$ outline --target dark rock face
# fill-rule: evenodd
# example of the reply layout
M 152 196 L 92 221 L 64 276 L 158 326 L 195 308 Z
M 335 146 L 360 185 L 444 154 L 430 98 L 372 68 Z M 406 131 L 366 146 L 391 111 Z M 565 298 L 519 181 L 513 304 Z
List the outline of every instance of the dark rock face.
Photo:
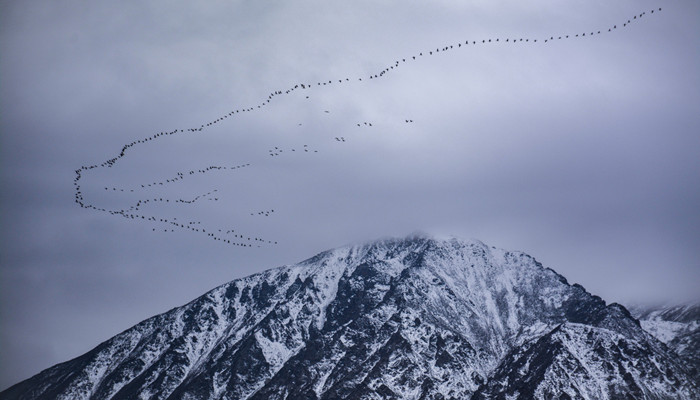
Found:
M 105 342 L 83 356 L 51 368 L 0 393 L 1 399 L 336 399 L 643 398 L 699 399 L 700 392 L 688 369 L 671 350 L 641 328 L 623 306 L 607 304 L 525 254 L 494 249 L 476 241 L 442 240 L 418 236 L 400 240 L 388 240 L 324 252 L 299 264 L 277 268 L 225 284 L 186 305 L 147 320 Z

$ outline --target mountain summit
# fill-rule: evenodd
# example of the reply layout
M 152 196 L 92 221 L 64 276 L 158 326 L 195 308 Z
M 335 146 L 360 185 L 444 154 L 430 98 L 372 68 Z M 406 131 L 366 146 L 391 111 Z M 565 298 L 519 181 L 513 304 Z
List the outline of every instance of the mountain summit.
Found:
M 475 240 L 439 239 L 419 235 L 401 239 L 391 239 L 326 251 L 298 264 L 276 268 L 227 283 L 183 306 L 144 321 L 105 342 L 80 357 L 55 366 L 0 393 L 0 399 L 470 399 L 509 398 L 616 399 L 700 399 L 700 391 L 688 367 L 668 347 L 646 332 L 623 306 L 607 303 L 523 253 L 495 249 Z

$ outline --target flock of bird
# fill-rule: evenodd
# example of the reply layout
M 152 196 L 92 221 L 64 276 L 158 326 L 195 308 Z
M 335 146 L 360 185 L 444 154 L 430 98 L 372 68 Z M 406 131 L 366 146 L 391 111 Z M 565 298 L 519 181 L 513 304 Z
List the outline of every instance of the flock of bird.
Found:
M 251 213 L 250 215 L 254 216 L 255 215 L 262 216 L 266 216 L 266 217 L 273 213 L 274 213 L 274 209 L 270 209 L 272 210 L 266 210 L 260 211 L 256 213 Z
M 261 102 L 252 106 L 232 110 L 224 115 L 195 127 L 156 133 L 151 136 L 133 141 L 123 146 L 117 155 L 98 164 L 82 166 L 75 171 L 76 175 L 73 182 L 75 190 L 75 202 L 82 208 L 94 210 L 129 219 L 165 225 L 164 232 L 173 232 L 177 229 L 202 234 L 211 239 L 234 246 L 247 247 L 276 244 L 278 242 L 242 234 L 232 229 L 224 231 L 220 229 L 208 231 L 201 225 L 201 221 L 180 222 L 175 218 L 162 218 L 140 214 L 142 207 L 154 203 L 174 203 L 191 205 L 202 199 L 218 201 L 218 197 L 213 197 L 217 189 L 188 200 L 184 199 L 170 199 L 166 197 L 153 197 L 138 200 L 129 207 L 121 209 L 111 209 L 96 206 L 86 201 L 81 185 L 83 175 L 96 168 L 111 168 L 126 155 L 131 148 L 170 136 L 201 131 L 242 113 L 249 113 L 266 106 L 275 100 L 278 96 L 289 95 L 297 91 L 308 91 L 316 87 L 344 84 L 366 80 L 378 79 L 396 70 L 403 64 L 425 57 L 429 57 L 443 52 L 491 43 L 508 44 L 539 43 L 543 44 L 555 41 L 587 37 L 603 34 L 606 30 L 602 29 L 566 35 L 551 36 L 541 39 L 519 38 L 494 38 L 464 41 L 439 47 L 399 59 L 380 71 L 366 76 L 354 78 L 331 79 L 312 83 L 298 83 L 286 89 L 273 91 Z M 151 182 L 129 189 L 113 187 L 104 187 L 105 191 L 134 193 L 174 183 L 196 174 L 203 174 L 215 170 L 237 170 L 251 166 L 251 163 L 232 166 L 211 166 L 196 170 L 177 172 L 175 176 L 162 181 Z M 613 32 L 618 29 L 626 27 L 647 15 L 646 11 L 618 25 L 608 27 L 606 32 Z M 269 156 L 279 156 L 284 150 L 277 147 L 268 151 Z M 298 153 L 318 153 L 305 145 L 299 149 Z M 270 216 L 275 210 L 268 210 L 250 214 Z M 372 122 L 357 123 L 358 127 L 372 127 Z M 334 137 L 336 142 L 346 142 L 345 136 Z M 663 9 L 659 8 L 649 11 L 650 15 Z M 405 119 L 405 123 L 413 123 L 413 119 Z M 293 147 L 290 152 L 298 152 Z M 324 110 L 328 115 L 331 110 Z
M 229 167 L 223 166 L 210 166 L 202 169 L 196 170 L 189 170 L 186 174 L 181 172 L 177 172 L 175 177 L 170 178 L 163 181 L 158 181 L 144 184 L 140 184 L 140 188 L 144 189 L 143 188 L 159 186 L 163 186 L 169 183 L 173 183 L 177 181 L 182 180 L 188 175 L 203 174 L 213 170 L 234 170 L 242 168 L 249 167 L 251 164 L 243 164 Z M 103 189 L 108 190 L 124 192 L 126 191 L 130 192 L 134 192 L 134 189 L 128 189 L 113 187 L 110 188 L 106 187 Z
M 172 201 L 175 203 L 192 204 L 196 202 L 200 199 L 205 199 L 213 201 L 218 201 L 218 197 L 210 197 L 219 190 L 214 190 L 197 196 L 190 200 L 178 199 Z M 146 205 L 153 202 L 164 202 L 169 203 L 171 199 L 161 197 L 155 198 L 142 200 L 138 200 L 136 204 L 129 207 L 128 211 L 139 211 L 141 206 Z
M 274 149 L 272 149 L 268 150 L 268 154 L 271 156 L 279 156 L 282 152 L 283 154 L 284 150 L 278 147 L 274 147 Z M 305 152 L 306 153 L 312 152 L 314 153 L 318 153 L 318 150 L 314 150 L 308 147 L 305 143 L 301 149 L 299 149 L 299 153 Z M 291 148 L 290 151 L 292 152 L 296 152 L 296 148 Z

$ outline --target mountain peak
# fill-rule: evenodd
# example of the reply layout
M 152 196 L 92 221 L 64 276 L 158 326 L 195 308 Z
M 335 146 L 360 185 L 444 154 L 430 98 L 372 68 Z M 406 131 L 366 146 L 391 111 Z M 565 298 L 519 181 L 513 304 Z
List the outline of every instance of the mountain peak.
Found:
M 678 392 L 677 398 L 696 398 L 699 390 L 667 348 L 644 331 L 621 305 L 609 305 L 579 285 L 569 285 L 564 278 L 525 253 L 496 249 L 476 240 L 438 238 L 420 233 L 401 238 L 388 238 L 329 250 L 294 265 L 272 269 L 222 285 L 186 305 L 147 320 L 105 342 L 83 356 L 51 368 L 1 393 L 0 398 L 66 398 L 269 399 L 394 398 L 398 399 L 490 397 L 503 393 L 531 393 L 540 398 L 562 387 L 569 393 L 654 393 L 664 398 Z M 653 358 L 654 362 L 631 368 L 633 357 Z M 572 381 L 570 376 L 590 364 L 596 368 Z M 521 374 L 525 365 L 540 372 L 525 380 Z M 584 354 L 588 364 L 581 365 Z

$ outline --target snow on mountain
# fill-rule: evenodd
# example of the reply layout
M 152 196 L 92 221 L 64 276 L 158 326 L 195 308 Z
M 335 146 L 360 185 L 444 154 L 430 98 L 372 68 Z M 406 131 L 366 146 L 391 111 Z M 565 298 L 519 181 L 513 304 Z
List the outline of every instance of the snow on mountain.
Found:
M 477 241 L 440 240 L 420 235 L 402 239 L 390 239 L 327 251 L 298 264 L 273 269 L 225 284 L 185 305 L 149 319 L 116 336 L 82 356 L 50 368 L 0 393 L 2 399 L 443 399 L 492 398 L 549 398 L 566 394 L 571 398 L 699 398 L 700 390 L 687 369 L 669 349 L 644 330 L 623 306 L 607 304 L 523 253 L 495 249 Z
M 636 329 L 625 333 L 605 328 L 596 323 L 592 325 L 567 322 L 522 348 L 517 348 L 503 360 L 487 384 L 479 390 L 473 399 L 500 398 L 505 395 L 515 398 L 554 398 L 609 399 L 627 398 L 650 399 L 695 398 L 698 391 L 684 387 L 683 379 L 687 379 L 687 375 L 676 375 L 685 368 L 675 357 L 652 338 Z
M 634 307 L 630 310 L 634 316 L 639 319 L 642 327 L 670 348 L 685 360 L 692 368 L 696 379 L 700 382 L 700 304 L 656 307 Z

